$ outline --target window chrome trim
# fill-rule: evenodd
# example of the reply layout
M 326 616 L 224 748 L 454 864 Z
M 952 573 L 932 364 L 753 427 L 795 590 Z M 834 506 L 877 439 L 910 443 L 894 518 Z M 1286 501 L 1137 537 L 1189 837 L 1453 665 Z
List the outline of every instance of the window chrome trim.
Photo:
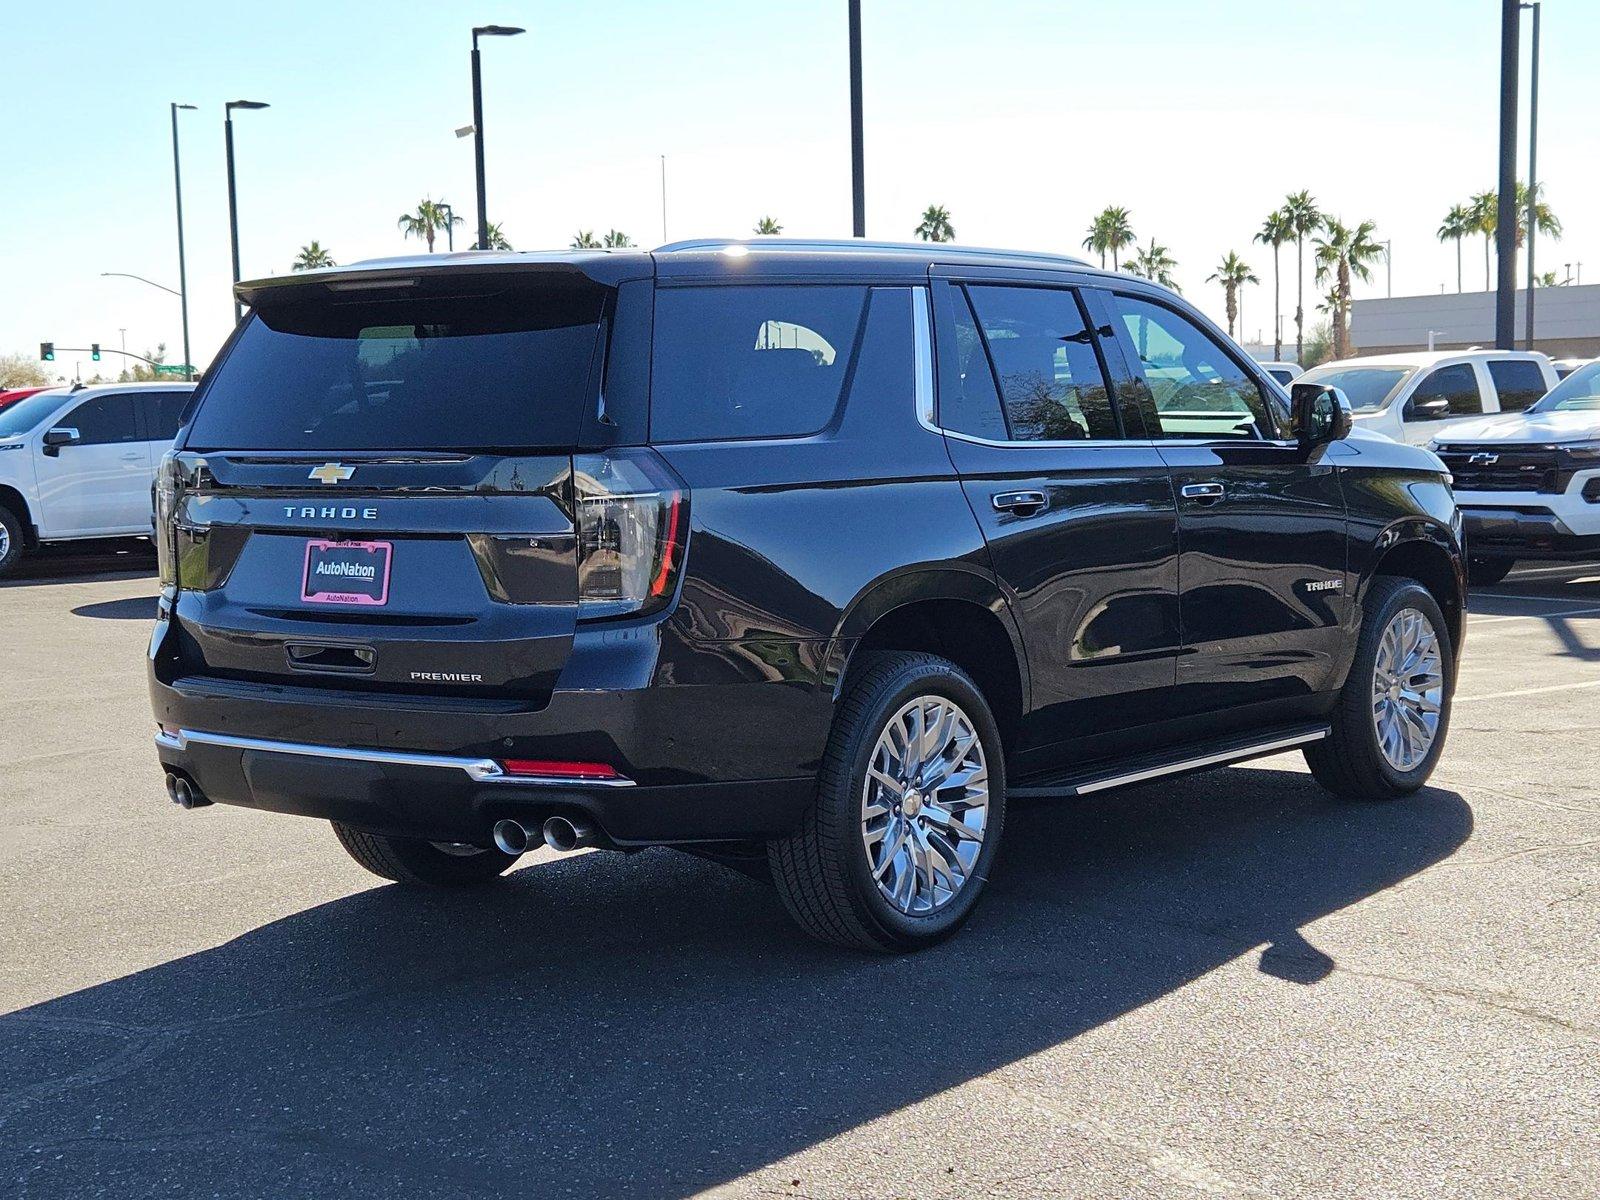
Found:
M 235 749 L 388 765 L 460 770 L 475 782 L 557 786 L 577 789 L 594 787 L 611 788 L 635 786 L 635 781 L 627 778 L 590 778 L 563 776 L 512 775 L 494 760 L 414 752 L 340 747 L 254 738 L 179 728 L 175 733 L 160 729 L 155 736 L 156 746 L 176 751 L 184 751 L 190 743 Z
M 935 392 L 931 337 L 932 333 L 929 292 L 926 287 L 909 288 L 912 309 L 914 368 L 914 393 L 919 422 L 930 431 L 939 432 L 935 417 Z

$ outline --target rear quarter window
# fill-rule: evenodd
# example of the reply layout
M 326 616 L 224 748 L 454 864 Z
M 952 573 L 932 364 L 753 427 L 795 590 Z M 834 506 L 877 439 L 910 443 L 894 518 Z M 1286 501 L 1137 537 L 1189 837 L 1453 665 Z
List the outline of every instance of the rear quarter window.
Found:
M 1537 363 L 1525 360 L 1494 361 L 1487 362 L 1487 368 L 1498 395 L 1500 411 L 1523 411 L 1538 401 L 1547 391 L 1544 374 Z
M 664 288 L 656 296 L 651 389 L 651 441 L 672 442 L 805 436 L 822 431 L 835 417 L 860 337 L 869 289 L 865 286 L 723 285 Z

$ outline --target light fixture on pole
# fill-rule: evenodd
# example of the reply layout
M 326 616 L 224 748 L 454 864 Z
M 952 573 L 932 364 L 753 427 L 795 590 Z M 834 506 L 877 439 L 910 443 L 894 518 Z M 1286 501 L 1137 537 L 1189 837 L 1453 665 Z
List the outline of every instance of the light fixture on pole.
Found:
M 472 28 L 471 66 L 473 99 L 473 131 L 475 139 L 475 160 L 477 195 L 477 249 L 488 250 L 488 227 L 485 182 L 481 69 L 478 41 L 481 36 L 514 36 L 526 32 L 522 27 L 487 25 Z
M 170 107 L 174 170 L 179 278 L 180 282 L 179 291 L 185 374 L 185 379 L 192 379 L 192 365 L 187 304 L 186 265 L 181 189 L 181 177 L 177 112 L 181 110 L 192 111 L 196 109 L 195 105 L 172 102 Z
M 237 284 L 240 280 L 239 246 L 237 214 L 232 113 L 234 109 L 255 110 L 269 108 L 266 102 L 239 100 L 225 103 L 225 139 L 227 186 L 229 210 L 233 282 Z M 242 318 L 242 306 L 235 295 L 234 304 L 237 324 Z

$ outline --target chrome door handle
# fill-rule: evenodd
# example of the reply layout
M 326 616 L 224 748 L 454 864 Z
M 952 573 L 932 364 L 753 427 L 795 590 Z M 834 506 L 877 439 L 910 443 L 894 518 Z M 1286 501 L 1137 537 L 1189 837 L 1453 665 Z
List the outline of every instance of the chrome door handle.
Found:
M 992 505 L 998 511 L 1010 512 L 1023 516 L 1031 516 L 1047 507 L 1047 495 L 1041 491 L 1017 491 L 1013 492 L 996 493 L 992 497 Z
M 1203 483 L 1186 484 L 1181 487 L 1180 493 L 1183 498 L 1207 502 L 1214 502 L 1224 498 L 1226 489 L 1222 483 Z

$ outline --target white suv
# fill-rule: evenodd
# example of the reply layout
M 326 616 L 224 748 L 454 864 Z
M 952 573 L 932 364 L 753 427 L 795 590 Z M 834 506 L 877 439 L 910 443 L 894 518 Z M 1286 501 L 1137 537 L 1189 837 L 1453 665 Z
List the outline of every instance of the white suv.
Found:
M 1298 381 L 1342 388 L 1351 403 L 1356 426 L 1421 446 L 1444 436 L 1453 424 L 1500 412 L 1519 412 L 1531 406 L 1559 381 L 1550 358 L 1539 352 L 1474 350 L 1470 351 L 1397 353 L 1342 360 L 1324 364 L 1305 373 Z
M 15 566 L 24 551 L 45 542 L 150 535 L 154 471 L 178 431 L 180 414 L 194 387 L 194 383 L 105 385 L 38 392 L 0 410 L 0 576 Z
M 1600 559 L 1600 363 L 1591 363 L 1576 370 L 1525 413 L 1486 418 L 1456 425 L 1432 443 L 1454 476 L 1457 499 L 1464 518 L 1471 580 L 1482 585 L 1500 581 L 1518 558 Z

